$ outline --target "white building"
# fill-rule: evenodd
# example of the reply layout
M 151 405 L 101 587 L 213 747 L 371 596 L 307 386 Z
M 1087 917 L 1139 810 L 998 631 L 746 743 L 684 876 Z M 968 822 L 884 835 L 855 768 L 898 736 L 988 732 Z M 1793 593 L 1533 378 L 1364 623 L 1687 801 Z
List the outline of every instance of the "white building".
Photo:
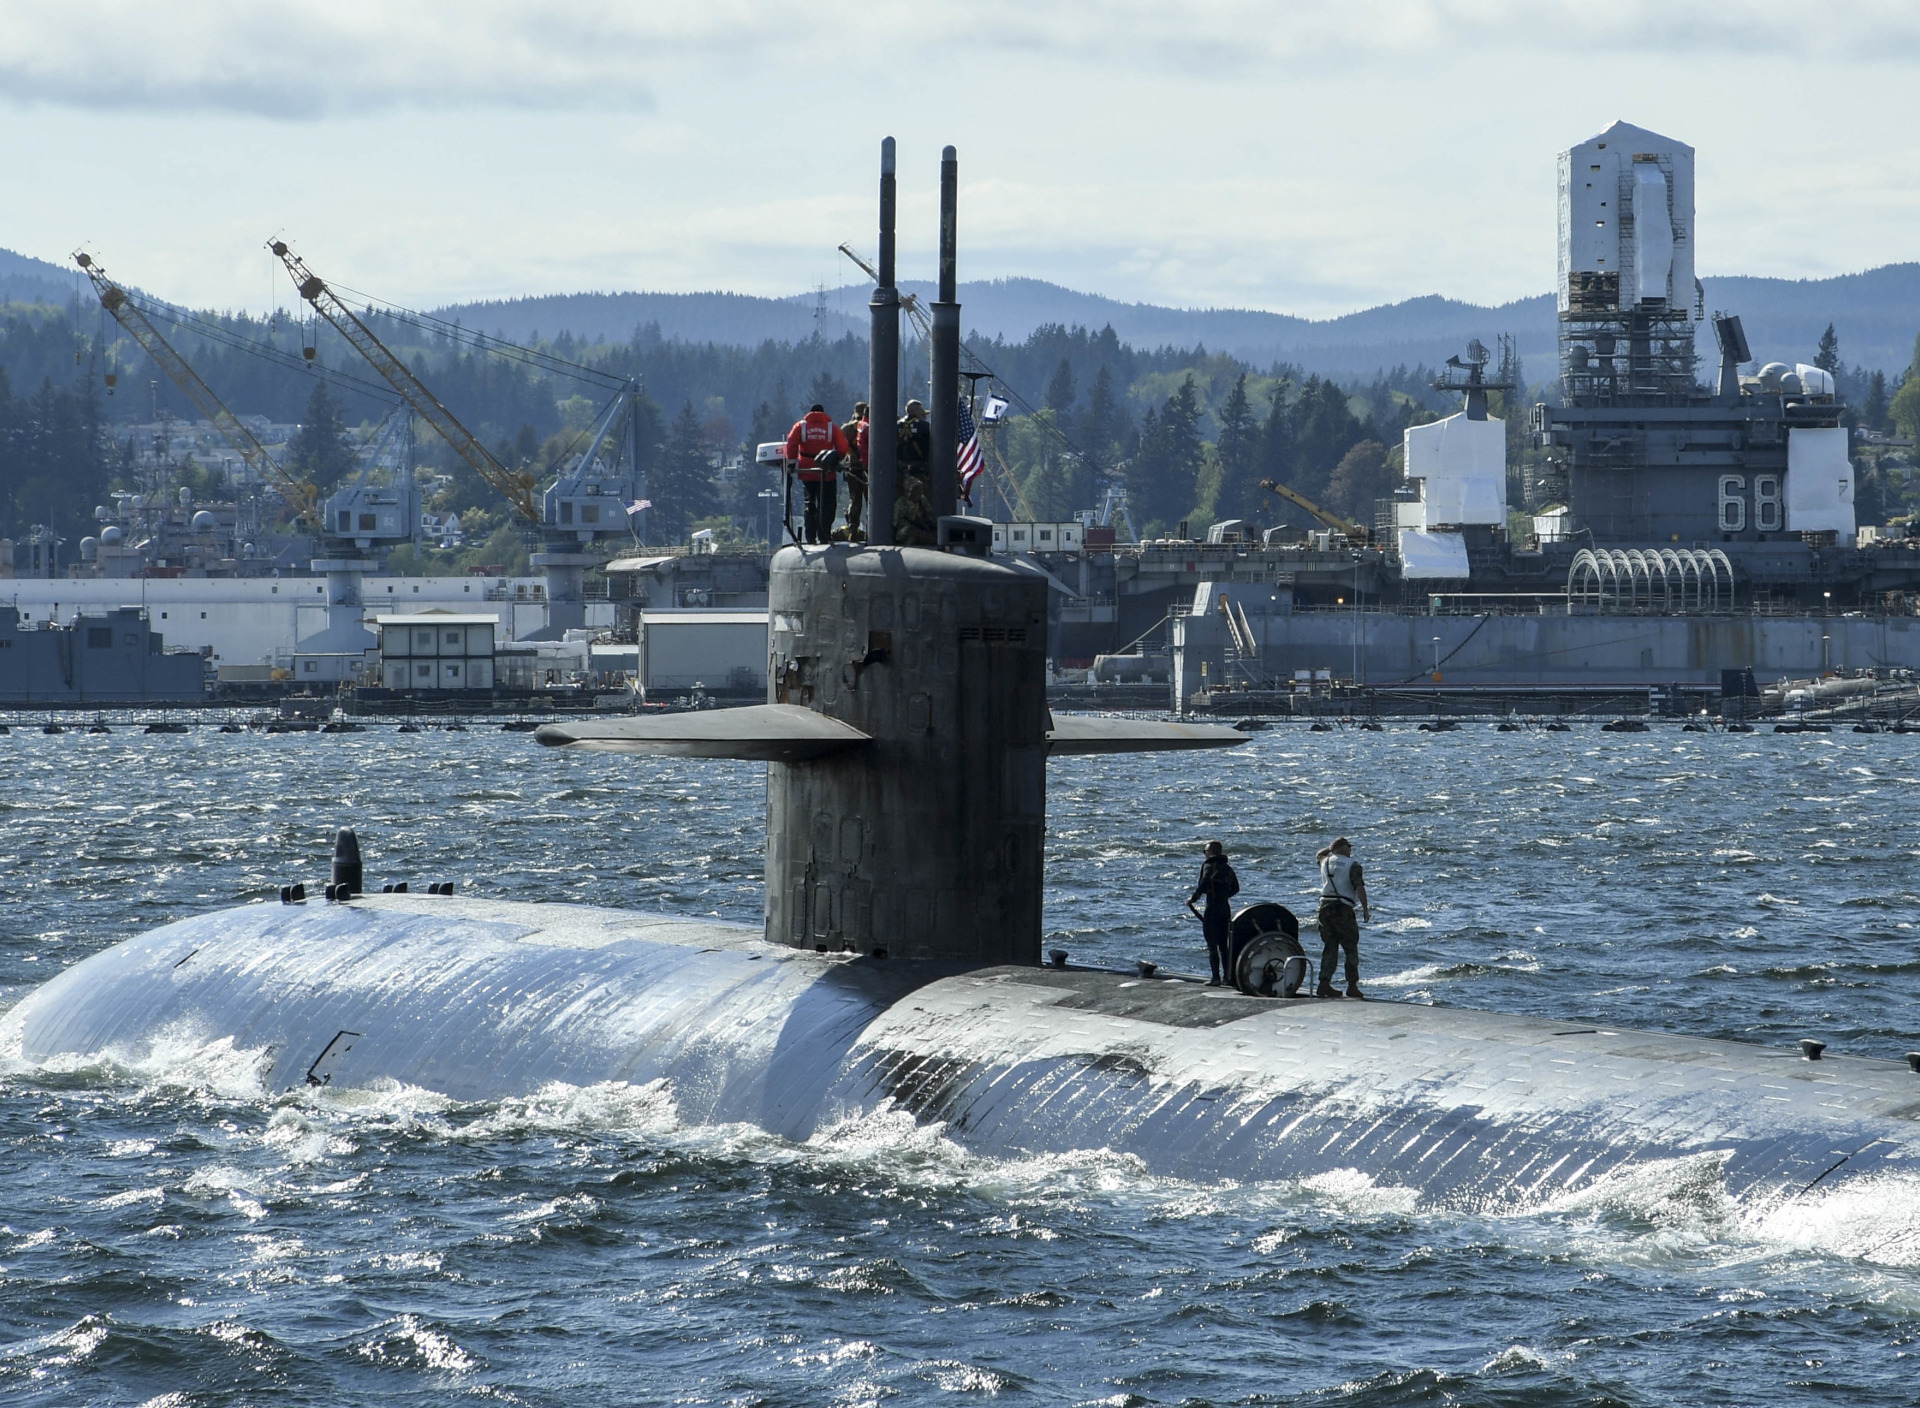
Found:
M 683 611 L 640 612 L 638 661 L 642 684 L 649 693 L 680 693 L 696 688 L 739 695 L 764 695 L 767 686 L 769 613 L 765 611 Z
M 494 685 L 497 617 L 491 614 L 432 611 L 378 616 L 380 683 L 387 689 L 426 690 L 491 689 Z
M 329 627 L 327 582 L 323 576 L 271 578 L 201 578 L 51 579 L 23 577 L 0 581 L 0 602 L 19 607 L 23 620 L 37 623 L 134 604 L 148 610 L 154 629 L 162 633 L 170 646 L 202 650 L 217 666 L 290 661 L 297 642 L 312 638 Z M 548 625 L 544 577 L 392 577 L 367 575 L 360 586 L 365 617 L 437 609 L 492 615 L 502 639 L 521 639 Z M 614 626 L 614 608 L 607 602 L 586 603 L 586 627 L 602 630 Z

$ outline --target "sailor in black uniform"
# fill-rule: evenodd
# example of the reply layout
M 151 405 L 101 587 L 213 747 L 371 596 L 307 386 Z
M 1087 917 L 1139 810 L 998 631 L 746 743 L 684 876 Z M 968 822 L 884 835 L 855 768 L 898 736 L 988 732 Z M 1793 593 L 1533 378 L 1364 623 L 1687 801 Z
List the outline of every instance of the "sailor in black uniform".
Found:
M 1212 972 L 1211 985 L 1221 985 L 1223 964 L 1228 961 L 1231 920 L 1230 899 L 1240 891 L 1237 876 L 1229 863 L 1221 842 L 1214 840 L 1206 843 L 1203 864 L 1198 883 L 1186 903 L 1189 910 L 1202 920 Z M 1204 897 L 1206 902 L 1204 914 L 1193 902 Z

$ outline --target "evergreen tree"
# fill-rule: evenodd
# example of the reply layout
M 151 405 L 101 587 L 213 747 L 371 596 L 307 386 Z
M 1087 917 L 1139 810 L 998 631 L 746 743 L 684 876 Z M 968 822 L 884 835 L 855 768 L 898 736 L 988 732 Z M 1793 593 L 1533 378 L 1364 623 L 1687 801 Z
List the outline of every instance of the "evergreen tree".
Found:
M 99 406 L 90 386 L 77 390 L 56 387 L 46 378 L 32 397 L 13 397 L 4 370 L 0 368 L 0 536 L 23 537 L 34 523 L 47 524 L 69 539 L 66 550 L 71 558 L 80 536 L 95 529 L 92 508 L 106 499 L 109 472 Z
M 1246 392 L 1246 375 L 1243 371 L 1238 377 L 1218 415 L 1219 427 L 1216 445 L 1220 469 L 1220 484 L 1215 509 L 1225 516 L 1252 517 L 1252 510 L 1258 496 L 1256 485 L 1261 433 Z
M 1088 396 L 1088 404 L 1079 421 L 1077 438 L 1089 461 L 1087 469 L 1095 480 L 1111 475 L 1117 457 L 1119 444 L 1126 431 L 1125 416 L 1116 398 L 1111 370 L 1104 362 L 1096 375 Z
M 1333 471 L 1349 448 L 1365 437 L 1369 428 L 1352 414 L 1346 393 L 1333 383 L 1311 375 L 1293 409 L 1292 426 L 1294 455 L 1291 487 L 1317 501 L 1323 497 Z
M 1048 384 L 1045 395 L 1045 407 L 1053 412 L 1060 424 L 1066 427 L 1079 394 L 1070 362 L 1064 356 L 1060 361 Z
M 1261 480 L 1290 483 L 1294 464 L 1293 411 L 1289 401 L 1292 383 L 1283 377 L 1275 385 L 1265 423 L 1259 435 L 1250 482 L 1237 502 L 1223 493 L 1223 509 L 1270 525 L 1287 517 L 1285 509 L 1275 512 L 1270 494 L 1258 487 Z
M 769 401 L 762 400 L 755 409 L 749 431 L 749 452 L 755 450 L 759 444 L 784 438 L 790 423 L 784 421 L 781 415 Z
M 1830 322 L 1820 338 L 1813 364 L 1838 378 L 1842 365 L 1839 353 L 1835 326 Z
M 1195 505 L 1203 449 L 1199 433 L 1200 406 L 1196 381 L 1190 374 L 1159 410 L 1150 427 L 1143 422 L 1140 446 L 1128 477 L 1129 500 L 1142 532 L 1149 536 L 1168 530 L 1179 520 L 1188 516 Z
M 338 403 L 330 393 L 325 382 L 316 380 L 298 430 L 288 445 L 288 469 L 296 477 L 310 482 L 323 494 L 331 490 L 352 467 L 354 456 L 347 440 L 347 429 Z
M 1125 466 L 1125 479 L 1132 520 L 1136 530 L 1144 537 L 1154 535 L 1147 528 L 1148 479 L 1157 472 L 1160 461 L 1160 435 L 1159 412 L 1150 405 L 1142 417 L 1132 454 Z
M 858 398 L 849 384 L 829 370 L 823 370 L 813 378 L 809 395 L 808 405 L 821 404 L 837 423 L 851 416 L 854 401 Z M 801 407 L 796 410 L 796 418 L 808 408 Z
M 1866 428 L 1884 433 L 1888 427 L 1888 412 L 1889 404 L 1887 380 L 1884 372 L 1876 370 L 1869 376 L 1866 395 L 1860 413 L 1861 424 Z
M 1020 481 L 1027 503 L 1037 521 L 1065 521 L 1078 509 L 1088 506 L 1081 501 L 1076 480 L 1079 467 L 1074 456 L 1065 448 L 1055 426 L 1055 412 L 1048 408 L 1030 415 L 1018 417 L 1004 426 L 1000 439 L 1010 467 Z M 1021 511 L 1011 502 L 1007 508 L 1016 515 Z
M 689 399 L 670 425 L 656 468 L 650 478 L 650 495 L 653 504 L 652 525 L 656 537 L 663 541 L 680 540 L 692 523 L 715 512 L 716 494 L 701 419 Z

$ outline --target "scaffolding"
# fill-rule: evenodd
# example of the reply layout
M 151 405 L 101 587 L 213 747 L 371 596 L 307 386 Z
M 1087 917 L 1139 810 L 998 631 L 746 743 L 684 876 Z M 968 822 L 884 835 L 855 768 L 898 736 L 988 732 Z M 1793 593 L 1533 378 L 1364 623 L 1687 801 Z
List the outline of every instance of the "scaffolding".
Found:
M 1628 310 L 1607 306 L 1608 295 L 1617 289 L 1617 275 L 1574 275 L 1569 291 L 1569 308 L 1560 314 L 1559 338 L 1562 386 L 1569 405 L 1587 407 L 1683 403 L 1699 393 L 1692 310 L 1650 303 Z M 1612 289 L 1590 286 L 1611 283 Z

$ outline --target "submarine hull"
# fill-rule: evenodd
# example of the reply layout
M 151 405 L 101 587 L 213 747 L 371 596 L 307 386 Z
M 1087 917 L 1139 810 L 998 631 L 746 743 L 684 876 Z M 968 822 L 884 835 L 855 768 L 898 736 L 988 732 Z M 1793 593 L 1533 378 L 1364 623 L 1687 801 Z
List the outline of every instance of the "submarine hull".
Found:
M 1493 1210 L 1540 1205 L 1661 1160 L 1712 1158 L 1732 1196 L 1771 1204 L 1864 1176 L 1913 1172 L 1920 1077 L 1893 1061 L 1803 1058 L 1796 1052 L 1413 1004 L 1266 1000 L 1187 981 L 1081 969 L 977 968 L 795 951 L 744 927 L 574 906 L 386 895 L 326 906 L 253 906 L 186 919 L 113 947 L 68 969 L 0 1019 L 0 1042 L 30 1062 L 99 1055 L 139 1065 L 163 1051 L 224 1041 L 256 1055 L 264 1091 L 401 1082 L 467 1101 L 527 1095 L 551 1083 L 663 1082 L 686 1123 L 747 1122 L 796 1140 L 885 1108 L 902 1108 L 984 1155 L 1107 1149 L 1134 1156 L 1155 1173 L 1205 1180 L 1295 1179 L 1351 1170 L 1438 1207 Z

